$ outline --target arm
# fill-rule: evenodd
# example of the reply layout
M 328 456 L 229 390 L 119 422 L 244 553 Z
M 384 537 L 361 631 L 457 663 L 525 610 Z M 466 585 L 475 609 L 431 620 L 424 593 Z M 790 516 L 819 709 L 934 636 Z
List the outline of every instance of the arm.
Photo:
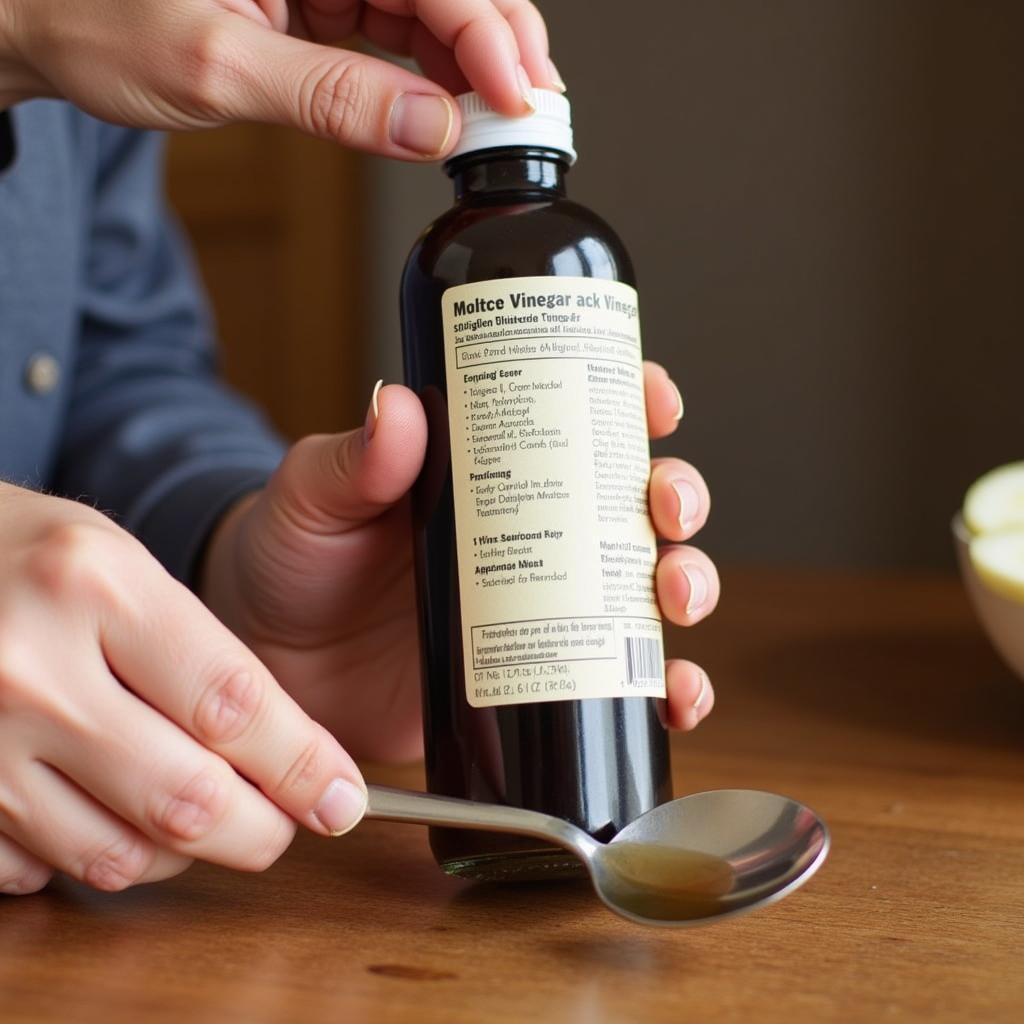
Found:
M 284 449 L 257 412 L 217 381 L 210 319 L 183 243 L 163 204 L 159 137 L 100 125 L 99 155 L 82 277 L 80 343 L 55 487 L 62 493 L 94 501 L 138 537 L 177 578 L 190 583 L 197 554 L 214 523 L 241 495 L 261 487 L 279 461 Z

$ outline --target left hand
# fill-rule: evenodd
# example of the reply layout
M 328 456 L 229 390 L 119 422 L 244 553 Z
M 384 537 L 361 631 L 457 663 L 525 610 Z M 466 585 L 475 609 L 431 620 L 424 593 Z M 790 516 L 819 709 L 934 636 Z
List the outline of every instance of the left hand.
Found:
M 395 384 L 381 389 L 362 429 L 338 436 L 312 435 L 294 445 L 264 491 L 241 502 L 225 518 L 210 541 L 200 589 L 207 604 L 249 646 L 311 716 L 332 731 L 351 754 L 381 760 L 410 760 L 421 755 L 419 651 L 407 493 L 420 471 L 426 446 L 427 426 L 420 402 L 412 391 Z M 678 458 L 654 459 L 649 489 L 652 522 L 660 538 L 673 543 L 660 546 L 656 582 L 658 600 L 665 619 L 688 627 L 712 612 L 719 598 L 719 579 L 713 563 L 702 552 L 684 543 L 705 524 L 710 505 L 709 491 L 698 471 Z M 666 665 L 669 723 L 678 729 L 691 729 L 713 708 L 714 694 L 705 672 L 690 662 L 675 660 Z M 645 385 L 649 435 L 656 439 L 675 431 L 683 406 L 677 389 L 661 366 L 645 364 Z

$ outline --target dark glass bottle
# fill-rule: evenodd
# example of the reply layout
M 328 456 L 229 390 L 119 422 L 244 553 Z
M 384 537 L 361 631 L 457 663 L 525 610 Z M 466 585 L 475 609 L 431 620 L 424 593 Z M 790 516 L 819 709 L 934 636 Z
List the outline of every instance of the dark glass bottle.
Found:
M 570 158 L 557 149 L 525 145 L 464 153 L 445 165 L 455 187 L 456 205 L 425 231 L 408 258 L 400 293 L 407 383 L 422 397 L 430 427 L 426 464 L 414 492 L 414 538 L 422 653 L 427 784 L 432 792 L 476 800 L 522 806 L 567 819 L 604 841 L 639 815 L 671 797 L 668 743 L 661 700 L 644 697 L 573 699 L 490 707 L 472 707 L 466 696 L 441 300 L 447 288 L 472 282 L 540 276 L 586 277 L 633 283 L 633 269 L 626 249 L 610 227 L 591 211 L 567 199 L 564 180 Z M 490 833 L 432 829 L 431 846 L 440 866 L 448 873 L 480 879 L 538 878 L 575 872 L 576 861 L 534 840 Z

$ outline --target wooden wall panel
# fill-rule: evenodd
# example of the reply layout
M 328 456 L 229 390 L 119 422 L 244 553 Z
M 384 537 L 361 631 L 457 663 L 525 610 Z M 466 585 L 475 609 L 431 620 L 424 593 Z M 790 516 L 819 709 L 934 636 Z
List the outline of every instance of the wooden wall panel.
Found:
M 218 319 L 226 375 L 231 383 L 258 402 L 287 436 L 342 429 L 361 423 L 366 402 L 362 378 L 363 352 L 361 224 L 363 177 L 359 158 L 337 147 L 305 138 L 294 131 L 260 126 L 238 126 L 205 133 L 175 136 L 170 143 L 167 189 L 191 239 Z

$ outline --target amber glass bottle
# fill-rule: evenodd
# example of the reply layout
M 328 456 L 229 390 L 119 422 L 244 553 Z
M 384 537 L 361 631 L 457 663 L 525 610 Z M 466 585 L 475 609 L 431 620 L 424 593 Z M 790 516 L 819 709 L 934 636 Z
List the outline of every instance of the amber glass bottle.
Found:
M 653 596 L 655 545 L 645 504 L 649 468 L 633 270 L 625 247 L 602 218 L 566 198 L 565 174 L 574 159 L 567 101 L 555 93 L 536 91 L 537 114 L 512 120 L 491 113 L 474 94 L 459 98 L 465 126 L 459 146 L 445 167 L 455 186 L 456 204 L 424 232 L 409 256 L 402 283 L 401 306 L 407 382 L 422 398 L 429 422 L 428 454 L 414 493 L 414 535 L 423 668 L 427 781 L 431 792 L 536 809 L 568 820 L 606 840 L 638 815 L 671 797 L 660 624 Z M 524 838 L 434 828 L 431 849 L 446 872 L 481 879 L 537 878 L 571 872 L 576 866 L 564 853 Z

